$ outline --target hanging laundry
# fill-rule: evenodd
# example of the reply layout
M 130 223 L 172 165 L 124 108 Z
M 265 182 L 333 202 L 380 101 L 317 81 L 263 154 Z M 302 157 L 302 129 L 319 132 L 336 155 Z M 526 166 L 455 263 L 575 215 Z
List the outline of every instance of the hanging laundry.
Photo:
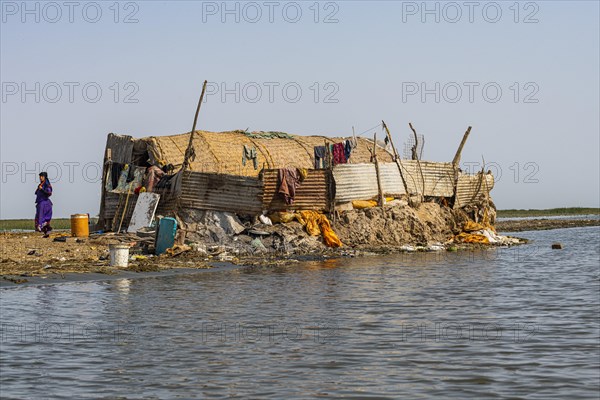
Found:
M 345 148 L 343 143 L 337 143 L 333 145 L 333 165 L 342 164 L 348 163 L 345 154 Z
M 307 178 L 308 174 L 308 169 L 304 168 L 299 168 L 297 169 L 299 176 L 300 182 L 302 182 Z
M 255 170 L 258 169 L 258 166 L 257 151 L 255 147 L 250 147 L 246 145 L 243 146 L 242 163 L 245 167 L 247 160 L 252 160 L 253 162 L 253 166 Z
M 279 187 L 278 192 L 283 198 L 286 204 L 290 205 L 293 204 L 296 190 L 300 186 L 301 178 L 296 168 L 282 168 L 278 170 L 278 177 Z
M 111 183 L 112 185 L 110 189 L 111 190 L 115 189 L 118 185 L 120 176 L 123 169 L 123 164 L 113 162 L 111 165 L 110 175 L 111 179 Z
M 315 146 L 314 148 L 314 152 L 315 164 L 314 162 L 315 169 L 321 169 L 325 168 L 326 164 L 327 148 L 324 146 Z
M 133 181 L 135 177 L 135 169 L 133 165 L 130 165 L 130 168 L 129 168 L 127 177 L 126 182 L 129 183 Z
M 351 153 L 353 149 L 353 145 L 351 140 L 345 140 L 344 143 L 344 154 L 347 161 L 350 159 Z
M 388 137 L 386 136 L 384 139 L 385 147 L 386 151 L 390 153 L 393 153 L 393 149 L 390 141 Z
M 127 183 L 127 179 L 129 175 L 130 164 L 124 164 L 122 167 L 118 181 L 118 185 L 113 189 L 115 190 L 122 191 L 126 191 L 128 186 Z

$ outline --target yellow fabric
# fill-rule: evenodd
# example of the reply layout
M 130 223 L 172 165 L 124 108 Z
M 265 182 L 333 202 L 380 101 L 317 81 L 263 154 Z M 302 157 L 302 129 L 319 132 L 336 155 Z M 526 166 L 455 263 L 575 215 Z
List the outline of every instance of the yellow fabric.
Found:
M 462 232 L 455 237 L 456 240 L 466 243 L 473 243 L 490 244 L 489 240 L 485 235 L 469 233 Z
M 308 173 L 308 169 L 304 168 L 299 168 L 297 169 L 300 176 L 300 180 L 301 182 L 305 180 L 307 177 Z
M 330 247 L 340 247 L 343 245 L 336 234 L 331 227 L 330 221 L 328 220 L 326 216 L 318 212 L 310 210 L 305 210 L 294 213 L 290 212 L 275 212 L 269 215 L 272 222 L 277 223 L 285 223 L 293 221 L 294 219 L 304 226 L 308 234 L 312 236 L 317 236 L 322 235 L 326 245 Z
M 320 236 L 321 232 L 319 223 L 321 214 L 315 211 L 306 210 L 308 211 L 300 211 L 299 214 L 302 220 L 298 221 L 304 225 L 305 225 L 307 233 L 312 236 Z
M 377 201 L 373 200 L 356 200 L 351 202 L 354 209 L 361 209 L 375 207 L 378 205 Z
M 491 230 L 495 233 L 496 233 L 496 229 L 495 228 L 490 222 L 490 217 L 488 212 L 488 208 L 485 208 L 484 210 L 484 214 L 482 219 L 482 223 L 486 228 Z
M 297 217 L 295 213 L 289 212 L 275 212 L 271 214 L 270 213 L 269 217 L 273 223 L 287 223 L 293 221 Z
M 463 227 L 463 232 L 470 232 L 477 231 L 485 229 L 485 225 L 484 227 L 483 225 L 470 220 L 466 222 Z
M 312 236 L 322 235 L 325 243 L 329 247 L 340 247 L 343 245 L 336 234 L 331 227 L 330 221 L 328 220 L 326 216 L 315 211 L 309 210 L 301 211 L 295 215 L 298 221 L 305 226 L 307 233 Z
M 323 237 L 325 244 L 329 247 L 342 247 L 342 243 L 336 234 L 331 227 L 330 222 L 324 215 L 321 215 L 320 222 L 320 226 Z

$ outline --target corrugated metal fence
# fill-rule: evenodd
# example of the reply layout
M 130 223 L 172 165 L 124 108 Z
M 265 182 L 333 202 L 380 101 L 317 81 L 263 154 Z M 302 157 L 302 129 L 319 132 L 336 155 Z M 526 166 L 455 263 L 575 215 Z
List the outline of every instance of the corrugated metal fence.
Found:
M 491 173 L 483 175 L 479 173 L 475 175 L 460 173 L 457 181 L 456 196 L 454 207 L 457 208 L 466 206 L 475 200 L 483 196 L 489 195 L 489 191 L 491 191 L 494 185 L 494 178 Z M 483 179 L 484 175 L 486 179 Z
M 454 170 L 451 163 L 418 162 L 411 160 L 405 160 L 401 162 L 402 174 L 406 180 L 408 189 L 411 194 L 421 193 L 426 196 L 445 197 L 452 197 L 454 193 Z M 365 200 L 374 198 L 378 195 L 377 177 L 374 164 L 342 164 L 334 167 L 333 172 L 336 188 L 336 202 L 341 203 L 356 200 Z M 384 195 L 398 196 L 406 193 L 398 167 L 397 163 L 382 163 L 379 165 L 382 188 Z
M 262 204 L 261 200 L 262 190 L 262 182 L 256 178 L 212 173 L 186 172 L 183 177 L 182 184 L 182 191 L 180 197 L 180 207 L 193 208 L 208 210 L 227 211 L 242 214 L 256 214 L 262 212 Z
M 310 169 L 306 178 L 301 184 L 296 191 L 293 205 L 287 205 L 278 193 L 279 186 L 277 169 L 264 170 L 263 177 L 264 188 L 263 191 L 263 208 L 270 211 L 293 210 L 314 210 L 323 212 L 329 210 L 330 199 L 332 196 L 330 193 L 330 172 L 322 169 L 318 170 Z
M 255 215 L 264 210 L 274 211 L 289 210 L 314 210 L 322 212 L 329 212 L 333 199 L 338 203 L 372 199 L 378 195 L 377 177 L 374 164 L 346 164 L 338 165 L 332 170 L 308 170 L 308 176 L 297 189 L 294 204 L 287 205 L 278 193 L 278 169 L 264 170 L 262 181 L 256 178 L 212 173 L 186 172 L 183 177 L 179 199 L 173 194 L 162 191 L 157 214 L 168 215 L 176 211 L 177 207 L 233 212 L 238 214 Z M 410 193 L 422 193 L 426 196 L 443 197 L 452 197 L 454 193 L 454 170 L 450 163 L 420 162 L 420 169 L 415 160 L 403 160 L 401 165 Z M 462 207 L 485 195 L 494 187 L 494 179 L 491 174 L 481 175 L 471 175 L 459 173 L 456 186 L 456 196 L 455 207 Z M 398 196 L 406 193 L 397 165 L 393 163 L 381 163 L 380 174 L 383 192 L 387 196 Z M 114 219 L 121 219 L 126 195 L 107 192 L 105 196 L 105 203 L 104 217 L 110 226 Z M 134 205 L 137 195 L 131 194 L 128 205 Z M 131 213 L 127 209 L 123 224 L 127 225 Z M 423 180 L 426 188 L 423 192 Z
M 375 167 L 373 163 L 365 164 L 342 164 L 338 165 L 333 168 L 333 175 L 336 189 L 335 201 L 341 203 L 356 200 L 363 200 L 372 198 L 378 195 L 378 190 Z

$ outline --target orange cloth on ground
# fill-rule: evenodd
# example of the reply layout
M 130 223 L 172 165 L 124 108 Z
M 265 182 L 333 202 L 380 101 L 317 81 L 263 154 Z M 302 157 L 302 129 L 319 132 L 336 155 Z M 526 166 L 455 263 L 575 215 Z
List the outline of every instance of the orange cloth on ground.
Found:
M 376 207 L 378 205 L 377 201 L 373 200 L 356 200 L 351 202 L 354 209 L 360 209 Z
M 461 233 L 455 236 L 455 240 L 457 240 L 466 243 L 471 243 L 490 244 L 489 240 L 485 235 L 470 233 L 461 232 Z
M 329 221 L 326 216 L 315 211 L 309 210 L 301 211 L 297 214 L 300 218 L 297 217 L 298 221 L 304 225 L 305 225 L 307 232 L 312 236 L 322 235 L 326 245 L 330 247 L 340 247 L 343 245 L 333 230 Z

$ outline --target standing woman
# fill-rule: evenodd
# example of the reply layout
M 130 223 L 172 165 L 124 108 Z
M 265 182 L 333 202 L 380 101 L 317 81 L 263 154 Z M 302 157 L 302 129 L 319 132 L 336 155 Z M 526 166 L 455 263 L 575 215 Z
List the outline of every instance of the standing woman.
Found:
M 48 232 L 52 230 L 50 223 L 52 216 L 52 204 L 50 197 L 52 194 L 52 186 L 49 182 L 47 172 L 43 172 L 39 173 L 40 183 L 35 191 L 36 199 L 35 230 L 44 233 L 44 237 L 49 237 Z

